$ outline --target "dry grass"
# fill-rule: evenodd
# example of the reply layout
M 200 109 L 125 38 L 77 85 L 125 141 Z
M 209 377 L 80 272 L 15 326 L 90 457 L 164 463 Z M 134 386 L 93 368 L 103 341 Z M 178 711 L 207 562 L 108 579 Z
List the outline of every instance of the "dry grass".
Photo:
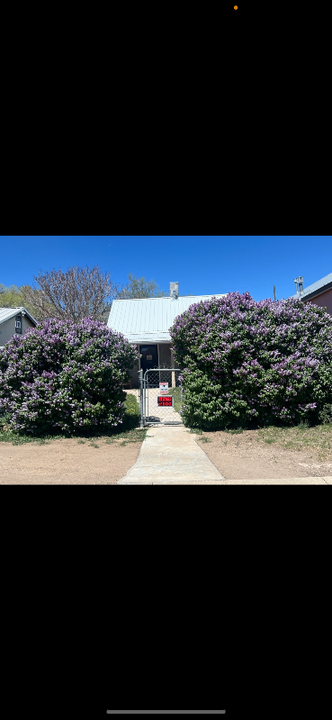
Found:
M 312 452 L 317 454 L 318 460 L 323 460 L 332 459 L 332 425 L 322 425 L 310 427 L 303 424 L 292 428 L 271 427 L 262 429 L 256 431 L 256 438 L 257 442 L 269 444 L 273 444 L 277 447 L 290 450 Z

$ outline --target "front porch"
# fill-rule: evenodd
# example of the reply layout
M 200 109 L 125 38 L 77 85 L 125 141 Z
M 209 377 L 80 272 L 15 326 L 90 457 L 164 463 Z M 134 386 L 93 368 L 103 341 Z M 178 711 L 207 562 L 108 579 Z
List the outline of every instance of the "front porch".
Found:
M 139 361 L 130 372 L 131 385 L 132 389 L 139 389 L 139 379 L 138 372 L 142 369 L 144 374 L 146 370 L 153 369 L 171 368 L 175 367 L 173 355 L 170 343 L 137 343 L 139 353 L 142 355 Z M 169 386 L 172 387 L 176 385 L 175 377 L 171 377 Z

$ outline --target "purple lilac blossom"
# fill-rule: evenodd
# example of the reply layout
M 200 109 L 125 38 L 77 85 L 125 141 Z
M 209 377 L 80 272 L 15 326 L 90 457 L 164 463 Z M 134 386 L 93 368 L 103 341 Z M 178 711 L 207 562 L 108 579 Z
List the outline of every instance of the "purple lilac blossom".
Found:
M 248 293 L 230 293 L 225 297 L 196 303 L 176 319 L 170 331 L 176 362 L 182 371 L 183 403 L 183 416 L 186 424 L 211 428 L 235 425 L 250 426 L 253 417 L 256 423 L 296 423 L 309 416 L 316 421 L 324 406 L 332 402 L 332 318 L 323 308 L 291 299 L 279 301 L 265 300 L 255 302 Z
M 37 433 L 56 427 L 62 431 L 73 433 L 83 425 L 87 428 L 97 425 L 115 426 L 123 421 L 125 394 L 121 387 L 128 378 L 128 373 L 138 358 L 137 347 L 132 346 L 120 333 L 115 333 L 103 323 L 87 318 L 80 323 L 51 319 L 41 323 L 23 336 L 14 336 L 0 352 L 0 410 L 10 416 L 10 424 L 14 430 Z

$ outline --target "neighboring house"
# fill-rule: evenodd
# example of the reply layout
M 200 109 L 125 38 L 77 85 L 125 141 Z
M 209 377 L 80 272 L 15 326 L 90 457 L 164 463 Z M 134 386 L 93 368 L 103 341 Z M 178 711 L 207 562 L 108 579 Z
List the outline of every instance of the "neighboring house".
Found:
M 24 307 L 8 308 L 0 307 L 0 347 L 3 347 L 8 340 L 15 334 L 24 334 L 29 327 L 36 327 L 37 322 Z
M 302 284 L 297 284 L 298 290 L 297 294 L 292 297 L 298 298 L 305 302 L 317 305 L 321 307 L 326 307 L 328 313 L 332 315 L 332 272 L 322 279 L 303 289 L 303 278 L 296 278 L 302 280 Z
M 130 343 L 138 345 L 138 349 L 142 357 L 131 372 L 131 379 L 132 387 L 138 387 L 138 371 L 143 369 L 144 373 L 149 368 L 174 368 L 174 359 L 171 350 L 171 339 L 169 330 L 177 316 L 187 310 L 192 304 L 208 300 L 213 297 L 222 298 L 227 294 L 192 296 L 178 296 L 178 283 L 170 283 L 170 297 L 118 300 L 113 301 L 107 325 L 111 329 L 124 335 Z

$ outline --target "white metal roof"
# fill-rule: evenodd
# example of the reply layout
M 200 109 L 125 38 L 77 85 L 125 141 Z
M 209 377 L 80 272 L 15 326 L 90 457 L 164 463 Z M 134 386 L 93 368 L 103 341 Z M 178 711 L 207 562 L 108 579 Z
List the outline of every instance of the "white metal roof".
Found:
M 218 298 L 225 297 L 226 293 L 216 295 L 186 296 L 180 296 L 176 299 L 170 297 L 139 299 L 115 300 L 113 301 L 107 325 L 116 332 L 121 332 L 131 343 L 144 343 L 171 342 L 169 330 L 177 316 L 185 311 L 193 304 L 208 300 L 214 297 Z
M 18 313 L 23 312 L 29 317 L 31 321 L 37 325 L 37 322 L 24 307 L 8 308 L 6 308 L 0 307 L 0 324 L 17 315 Z
M 313 293 L 319 294 L 317 291 L 324 292 L 326 286 L 332 284 L 332 273 L 331 273 L 307 287 L 303 291 L 300 295 L 301 299 Z M 297 298 L 300 296 L 296 294 L 291 297 Z

